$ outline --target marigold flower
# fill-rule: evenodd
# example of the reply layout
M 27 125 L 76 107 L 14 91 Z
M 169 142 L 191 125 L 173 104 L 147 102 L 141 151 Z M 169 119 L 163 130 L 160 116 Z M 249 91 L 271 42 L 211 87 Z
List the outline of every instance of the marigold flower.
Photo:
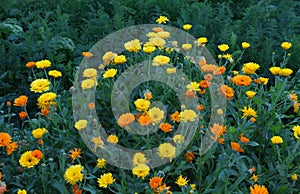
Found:
M 132 52 L 139 52 L 137 51 L 141 50 L 141 44 L 139 40 L 137 39 L 133 39 L 135 40 L 132 40 L 128 42 L 125 43 L 124 46 L 127 51 Z
M 93 68 L 88 68 L 84 70 L 83 73 L 83 77 L 89 78 L 93 78 L 97 77 L 97 70 Z
M 43 158 L 43 153 L 39 150 L 33 150 L 31 153 L 33 157 L 34 157 L 40 160 L 41 159 Z
M 171 125 L 168 123 L 163 123 L 161 124 L 160 124 L 159 128 L 164 132 L 166 133 L 172 131 L 172 125 Z
M 147 53 L 151 53 L 156 49 L 155 46 L 149 45 L 148 46 L 144 46 L 143 49 L 143 51 Z
M 298 178 L 297 174 L 292 174 L 291 179 L 294 181 L 296 181 Z M 0 178 L 0 180 L 1 180 L 1 179 Z
M 199 82 L 200 87 L 203 88 L 208 88 L 209 87 L 211 83 L 210 82 L 206 80 L 203 80 Z
M 201 104 L 199 105 L 198 105 L 197 109 L 200 111 L 204 110 L 204 106 L 205 105 Z
M 7 133 L 3 132 L 0 132 L 0 147 L 6 146 L 10 144 L 12 140 L 11 136 Z
M 223 136 L 226 132 L 226 126 L 218 124 L 219 123 L 214 123 L 212 127 L 210 129 L 211 133 L 215 135 L 217 136 L 215 137 L 218 137 Z
M 113 60 L 114 64 L 121 64 L 126 62 L 127 60 L 125 55 L 118 55 L 120 56 L 116 56 Z
M 28 151 L 24 153 L 23 153 L 20 158 L 19 161 L 20 165 L 23 167 L 31 168 L 38 164 L 40 160 L 32 155 L 32 151 Z
M 173 141 L 177 144 L 180 144 L 184 142 L 184 136 L 180 135 L 176 135 L 173 137 Z
M 236 151 L 237 152 L 244 152 L 244 149 L 242 149 L 239 143 L 235 142 L 231 142 L 231 146 L 232 150 Z
M 297 139 L 299 139 L 300 133 L 300 127 L 298 124 L 296 127 L 295 125 L 292 129 L 294 132 L 294 137 Z
M 84 56 L 86 58 L 90 58 L 94 55 L 92 53 L 88 52 L 82 52 L 82 56 Z
M 184 121 L 184 122 L 193 121 L 196 119 L 197 115 L 195 111 L 191 109 L 189 109 L 182 111 L 180 114 L 180 119 Z
M 48 60 L 43 60 L 36 62 L 35 65 L 37 68 L 43 68 L 41 69 L 47 68 L 51 66 L 51 62 Z
M 250 120 L 250 121 L 254 123 L 255 121 L 256 123 L 256 118 L 255 117 L 251 117 Z
M 147 46 L 145 45 L 149 46 L 147 45 L 151 46 L 155 46 L 159 48 L 160 49 L 162 49 L 166 43 L 167 42 L 163 39 L 159 37 L 152 37 L 154 38 L 150 38 L 149 41 L 150 42 L 146 42 L 148 43 L 144 45 Z
M 27 194 L 27 192 L 24 188 L 23 190 L 19 189 L 18 190 L 17 194 Z
M 256 95 L 256 92 L 252 91 L 251 92 L 250 90 L 246 92 L 247 97 L 252 98 Z
M 208 41 L 206 37 L 199 37 L 197 40 L 197 44 L 198 46 L 205 45 Z
M 161 38 L 166 39 L 170 37 L 170 33 L 166 31 L 159 31 L 161 32 L 157 32 L 157 36 Z
M 240 110 L 244 113 L 243 114 L 242 118 L 245 118 L 249 116 L 256 117 L 257 115 L 256 111 L 250 107 L 246 107 L 246 106 L 242 109 Z
M 224 138 L 218 138 L 218 144 L 224 144 L 225 140 Z
M 72 189 L 72 193 L 75 194 L 82 194 L 83 190 L 80 190 L 79 188 L 79 184 L 78 186 L 77 184 L 73 186 Z
M 110 134 L 107 138 L 107 142 L 112 143 L 110 144 L 114 144 L 118 143 L 119 140 L 117 136 L 115 135 Z
M 269 78 L 259 77 L 259 80 L 261 84 L 266 85 L 267 85 Z
M 222 115 L 223 114 L 223 110 L 222 109 L 218 109 L 217 112 L 218 115 Z
M 250 46 L 251 45 L 247 42 L 242 42 L 242 48 L 245 49 L 249 48 Z
M 289 98 L 294 101 L 298 101 L 298 97 L 296 93 L 293 92 L 289 94 Z
M 160 27 L 156 27 L 152 28 L 152 31 L 156 32 L 160 32 L 164 31 L 164 29 Z
M 289 42 L 282 42 L 281 47 L 286 50 L 289 50 L 292 46 L 293 45 Z
M 156 21 L 157 23 L 162 24 L 162 23 L 166 24 L 167 20 L 168 21 L 170 20 L 165 16 L 160 16 Z
M 278 73 L 280 76 L 290 76 L 293 72 L 294 71 L 288 68 L 283 68 L 285 69 L 280 69 Z
M 188 31 L 189 30 L 193 27 L 192 26 L 191 24 L 185 24 L 184 26 L 183 24 L 183 29 Z
M 252 81 L 251 77 L 250 77 L 246 75 L 237 75 L 232 78 L 231 79 L 232 82 L 237 85 L 242 86 L 248 86 L 250 85 Z
M 149 174 L 150 170 L 149 166 L 148 166 L 144 164 L 139 164 L 132 169 L 132 173 L 137 176 L 142 178 L 143 179 Z
M 31 68 L 35 67 L 36 63 L 32 61 L 28 62 L 27 61 L 26 66 L 27 68 Z
M 43 135 L 47 133 L 48 133 L 47 129 L 43 128 L 38 128 L 32 131 L 32 133 L 33 137 L 37 139 L 43 138 L 42 137 Z
M 106 164 L 106 160 L 102 158 L 101 158 L 97 160 L 97 165 L 95 165 L 99 168 L 104 168 Z
M 64 177 L 67 183 L 72 184 L 70 185 L 75 185 L 78 181 L 82 181 L 83 177 L 82 170 L 83 172 L 83 165 L 82 167 L 79 163 L 78 165 L 71 165 L 65 172 Z
M 112 78 L 116 75 L 117 71 L 117 69 L 110 69 L 104 72 L 106 73 L 103 74 L 103 78 Z
M 6 147 L 6 149 L 7 155 L 11 155 L 18 147 L 18 143 L 16 142 L 11 142 L 13 143 L 9 143 Z M 1 177 L 0 180 L 1 182 Z
M 50 84 L 51 84 L 48 79 L 37 79 L 33 81 L 30 85 L 31 86 L 30 90 L 36 93 L 40 93 L 46 91 L 50 90 L 49 89 Z
M 150 115 L 148 114 L 144 114 L 138 117 L 138 122 L 141 124 L 139 125 L 146 126 L 150 124 L 152 120 Z
M 59 71 L 55 70 L 52 70 L 48 72 L 48 75 L 56 78 L 59 77 L 63 76 L 61 75 L 63 74 Z
M 154 56 L 153 63 L 152 65 L 154 66 L 158 66 L 165 65 L 170 62 L 170 58 L 166 56 L 160 55 L 159 55 L 155 57 Z
M 158 124 L 163 118 L 164 120 L 164 112 L 158 108 L 156 107 L 152 107 L 154 108 L 149 109 L 148 113 L 151 118 L 151 121 L 152 125 Z
M 283 141 L 282 137 L 278 136 L 273 136 L 271 139 L 272 144 L 279 144 L 283 143 Z
M 135 116 L 131 113 L 125 113 L 127 114 L 123 114 L 119 117 L 118 121 L 118 125 L 121 127 L 123 127 L 127 126 L 133 122 L 134 122 L 135 118 Z
M 192 48 L 192 44 L 191 44 L 185 43 L 187 44 L 182 44 L 182 49 L 186 51 L 191 49 Z
M 175 183 L 179 186 L 182 187 L 183 187 L 187 184 L 189 180 L 187 180 L 187 177 L 183 177 L 181 174 L 177 179 Z
M 81 130 L 85 128 L 86 128 L 87 124 L 87 120 L 79 120 L 75 123 L 74 127 L 78 130 Z
M 206 61 L 205 57 L 201 56 L 199 62 L 198 63 L 199 67 L 203 66 L 207 64 Z
M 163 143 L 162 145 L 161 143 L 158 149 L 158 154 L 162 159 L 167 158 L 171 159 L 170 160 L 170 163 L 172 159 L 175 158 L 176 149 L 172 144 L 168 143 Z
M 255 74 L 255 71 L 260 67 L 257 63 L 251 62 L 247 63 L 245 63 L 242 68 L 241 70 L 246 74 Z
M 250 194 L 269 194 L 269 193 L 266 187 L 265 186 L 261 186 L 256 184 L 252 187 L 250 187 Z
M 195 82 L 191 82 L 191 83 L 187 85 L 187 89 L 190 91 L 199 91 L 200 90 L 199 85 L 199 83 Z
M 194 153 L 192 152 L 186 152 L 184 155 L 184 159 L 188 162 L 192 162 L 194 158 Z
M 103 145 L 104 145 L 103 141 L 99 135 L 99 137 L 95 137 L 90 140 L 95 144 L 94 147 L 93 151 L 96 152 L 97 148 L 104 148 Z
M 0 171 L 0 183 L 2 180 L 2 173 Z
M 281 69 L 280 67 L 272 67 L 268 69 L 270 70 L 270 72 L 274 75 L 278 75 Z
M 216 65 L 212 64 L 207 64 L 203 65 L 200 65 L 200 67 L 202 71 L 202 72 L 207 73 L 213 73 L 218 67 Z
M 220 88 L 221 93 L 228 99 L 232 99 L 234 96 L 234 90 L 230 87 L 229 87 L 226 85 L 221 85 Z
M 134 166 L 142 164 L 146 164 L 147 163 L 147 159 L 145 155 L 143 153 L 139 152 L 135 153 L 133 157 L 132 162 Z
M 251 178 L 250 179 L 250 180 L 255 182 L 258 181 L 259 178 L 258 175 L 253 174 Z
M 82 154 L 81 149 L 75 148 L 73 149 L 72 149 L 68 152 L 70 152 L 68 155 L 68 156 L 71 160 L 71 162 L 74 162 L 75 159 L 80 158 L 81 158 L 80 154 Z
M 180 113 L 177 111 L 175 112 L 170 115 L 170 119 L 174 122 L 179 123 L 180 121 Z
M 88 104 L 88 106 L 89 110 L 93 110 L 95 107 L 95 103 L 91 102 Z
M 24 107 L 26 104 L 28 100 L 28 97 L 24 95 L 23 95 L 19 97 L 14 100 L 14 106 L 19 106 Z
M 226 70 L 225 66 L 219 66 L 221 67 L 217 67 L 213 72 L 214 75 L 222 75 L 225 71 Z
M 26 119 L 27 115 L 28 114 L 24 111 L 20 111 L 22 112 L 19 112 L 19 118 L 22 120 Z
M 52 101 L 56 98 L 56 94 L 52 92 L 48 92 L 43 94 L 38 98 L 38 104 L 37 102 L 38 107 L 44 110 L 46 109 L 50 109 L 51 105 L 55 105 L 55 102 Z
M 116 56 L 117 56 L 117 54 L 110 51 L 108 52 L 106 52 L 102 58 L 104 64 L 107 65 L 111 64 Z
M 222 52 L 224 52 L 228 50 L 229 48 L 230 47 L 226 44 L 220 44 L 222 45 L 218 45 L 219 50 Z
M 150 187 L 155 190 L 156 189 L 161 186 L 163 178 L 161 178 L 156 176 L 152 178 L 151 178 L 149 182 Z
M 246 143 L 250 142 L 250 139 L 245 137 L 242 133 L 239 138 L 242 143 Z
M 6 106 L 10 107 L 11 106 L 11 102 L 9 101 L 7 101 L 6 104 Z

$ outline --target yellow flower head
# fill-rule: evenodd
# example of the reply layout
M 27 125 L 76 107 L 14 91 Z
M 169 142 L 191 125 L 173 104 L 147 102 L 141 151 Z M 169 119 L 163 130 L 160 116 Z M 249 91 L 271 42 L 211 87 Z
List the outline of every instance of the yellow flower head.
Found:
M 83 167 L 79 164 L 77 165 L 71 165 L 65 172 L 64 177 L 66 181 L 72 185 L 75 185 L 78 181 L 82 181 L 83 177 L 82 170 L 83 172 Z
M 242 70 L 245 74 L 255 74 L 255 72 L 260 66 L 258 64 L 251 62 L 244 64 Z
M 256 92 L 252 91 L 247 91 L 246 94 L 249 98 L 253 98 L 256 94 Z
M 143 46 L 155 46 L 159 48 L 160 49 L 162 49 L 166 43 L 167 42 L 163 39 L 159 37 L 153 37 L 149 39 L 149 43 L 148 41 L 146 45 Z
M 192 44 L 187 44 L 189 43 L 186 44 L 182 44 L 182 48 L 186 51 L 191 49 L 192 48 Z
M 177 179 L 175 183 L 179 186 L 182 187 L 183 187 L 187 184 L 189 180 L 187 180 L 187 177 L 183 177 L 181 174 Z
M 242 42 L 242 48 L 245 49 L 249 48 L 250 46 L 251 45 L 247 42 Z
M 30 86 L 31 86 L 30 90 L 36 93 L 40 93 L 46 91 L 50 90 L 49 89 L 50 83 L 48 79 L 37 79 L 33 81 Z
M 135 153 L 133 157 L 132 162 L 134 166 L 142 164 L 146 164 L 147 163 L 147 159 L 145 155 L 143 153 L 139 152 Z
M 181 112 L 180 113 L 180 119 L 184 121 L 184 122 L 193 121 L 196 119 L 197 115 L 195 111 L 191 109 L 187 109 Z
M 110 51 L 108 52 L 106 52 L 102 58 L 104 64 L 107 65 L 111 64 L 116 56 L 117 56 L 117 54 Z
M 286 50 L 290 49 L 292 46 L 293 45 L 289 42 L 282 42 L 281 47 Z
M 176 73 L 176 70 L 178 69 L 174 68 L 167 68 L 166 71 L 167 74 L 172 74 Z
M 111 69 L 107 70 L 103 75 L 103 78 L 112 78 L 116 75 L 117 71 L 117 69 Z
M 173 137 L 173 141 L 177 144 L 180 144 L 184 142 L 184 136 L 180 135 L 176 135 Z
M 87 68 L 89 69 L 85 69 L 83 72 L 83 77 L 90 78 L 95 78 L 97 75 L 97 70 L 93 68 Z
M 112 135 L 112 134 L 107 137 L 107 142 L 114 144 L 118 143 L 118 141 L 119 141 L 117 136 L 116 135 Z
M 259 80 L 261 84 L 266 85 L 267 85 L 269 78 L 259 77 Z
M 99 187 L 106 188 L 111 184 L 115 182 L 115 180 L 112 174 L 110 173 L 106 173 L 102 175 L 101 174 L 100 178 L 97 179 L 97 181 L 99 185 Z
M 97 165 L 95 165 L 99 168 L 104 168 L 106 164 L 106 160 L 102 158 L 97 160 Z
M 33 137 L 37 139 L 43 138 L 42 137 L 43 135 L 47 133 L 48 133 L 47 129 L 43 128 L 38 128 L 32 131 L 32 133 Z
M 164 112 L 158 108 L 156 107 L 152 107 L 154 108 L 149 109 L 148 114 L 150 115 L 151 119 L 151 120 L 152 125 L 159 124 L 157 123 L 161 122 L 162 119 L 164 119 Z
M 168 143 L 163 143 L 162 145 L 161 143 L 158 149 L 158 154 L 162 159 L 167 158 L 171 159 L 170 160 L 170 161 L 174 158 L 175 158 L 176 149 L 172 144 Z
M 166 39 L 170 37 L 170 32 L 164 31 L 160 31 L 162 32 L 157 32 L 157 36 L 161 38 Z
M 130 52 L 139 52 L 137 51 L 141 50 L 141 44 L 139 40 L 137 39 L 133 39 L 135 40 L 132 40 L 124 44 L 125 49 Z
M 255 182 L 258 181 L 259 178 L 258 175 L 253 174 L 251 178 L 250 179 L 250 180 Z
M 63 76 L 61 75 L 63 74 L 59 71 L 55 70 L 52 70 L 48 72 L 48 75 L 56 78 L 59 77 Z
M 77 130 L 81 130 L 85 128 L 86 128 L 87 124 L 87 120 L 80 120 L 76 122 L 74 126 Z
M 297 174 L 292 174 L 291 178 L 292 178 L 293 181 L 296 181 L 298 178 Z
M 200 90 L 199 86 L 200 86 L 198 82 L 191 82 L 191 83 L 187 85 L 187 89 L 190 91 L 199 91 Z
M 93 86 L 94 88 L 95 82 L 93 79 L 85 79 L 87 80 L 83 80 L 81 84 L 82 89 L 91 89 Z
M 118 55 L 120 56 L 116 56 L 114 59 L 114 63 L 117 64 L 121 64 L 126 62 L 127 60 L 125 55 Z
M 23 153 L 20 158 L 19 161 L 20 165 L 23 167 L 31 168 L 38 164 L 40 160 L 32 155 L 32 151 L 28 151 L 24 153 Z
M 150 105 L 150 101 L 145 99 L 139 98 L 141 99 L 137 99 L 134 103 L 136 107 L 137 110 L 140 111 L 147 111 Z
M 288 68 L 283 68 L 285 69 L 280 69 L 278 73 L 280 76 L 290 76 L 293 72 L 294 71 Z
M 157 23 L 162 24 L 162 23 L 166 24 L 167 20 L 168 21 L 170 20 L 165 16 L 160 16 L 156 21 Z
M 271 142 L 274 144 L 279 144 L 283 143 L 283 141 L 282 137 L 278 136 L 274 136 L 271 138 Z
M 188 31 L 189 30 L 193 27 L 192 26 L 191 24 L 185 24 L 184 26 L 183 24 L 183 29 Z
M 256 117 L 257 115 L 256 111 L 250 107 L 245 107 L 241 110 L 243 113 L 242 119 L 243 118 L 245 118 L 249 116 Z
M 159 55 L 155 57 L 154 56 L 153 63 L 152 65 L 154 66 L 158 66 L 165 65 L 170 62 L 170 58 L 166 56 Z
M 38 107 L 44 110 L 46 109 L 50 109 L 51 104 L 52 105 L 55 105 L 55 102 L 52 101 L 55 100 L 56 96 L 56 94 L 52 92 L 48 92 L 43 94 L 38 98 L 38 104 L 37 102 Z
M 298 124 L 296 127 L 295 125 L 292 129 L 294 132 L 294 137 L 297 139 L 299 139 L 300 133 L 300 127 Z
M 35 65 L 38 69 L 39 68 L 43 69 L 51 66 L 51 62 L 48 60 L 42 60 L 37 62 L 36 61 Z
M 198 46 L 205 45 L 208 41 L 209 40 L 205 37 L 199 37 L 197 40 L 197 44 Z
M 143 51 L 147 53 L 151 53 L 156 49 L 155 46 L 149 45 L 148 46 L 144 46 L 143 49 Z
M 21 190 L 19 188 L 17 194 L 27 194 L 27 191 L 25 189 Z
M 143 179 L 149 174 L 150 170 L 150 169 L 147 165 L 143 164 L 139 164 L 132 169 L 132 173 L 137 176 L 142 178 Z
M 281 69 L 279 68 L 281 67 L 272 67 L 268 69 L 270 70 L 270 72 L 274 75 L 280 74 L 279 73 Z
M 226 44 L 220 44 L 222 45 L 218 45 L 219 50 L 222 52 L 224 52 L 228 50 L 229 48 L 230 47 Z

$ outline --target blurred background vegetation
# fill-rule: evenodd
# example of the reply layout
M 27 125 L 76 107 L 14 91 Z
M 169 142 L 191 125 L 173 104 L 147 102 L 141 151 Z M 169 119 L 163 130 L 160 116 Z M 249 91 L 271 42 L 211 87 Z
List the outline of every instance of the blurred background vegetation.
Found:
M 260 64 L 261 68 L 259 73 L 265 72 L 272 64 L 272 52 L 275 58 L 281 56 L 284 51 L 280 47 L 281 42 L 286 41 L 292 42 L 291 57 L 288 67 L 298 70 L 300 62 L 300 11 L 300 2 L 292 0 L 231 0 L 227 1 L 217 0 L 213 1 L 179 0 L 104 0 L 98 1 L 90 0 L 2 0 L 0 6 L 0 101 L 11 99 L 22 94 L 31 96 L 27 85 L 33 80 L 25 66 L 28 61 L 36 61 L 44 59 L 51 60 L 56 69 L 64 72 L 63 85 L 65 90 L 72 86 L 73 75 L 82 58 L 81 52 L 88 50 L 103 37 L 115 31 L 132 25 L 153 23 L 161 15 L 167 16 L 170 20 L 169 25 L 180 28 L 186 23 L 194 25 L 190 32 L 194 37 L 206 36 L 209 41 L 207 48 L 216 58 L 218 53 L 217 45 L 223 43 L 229 44 L 230 48 L 229 52 L 235 56 L 239 55 L 241 51 L 241 42 L 246 41 L 250 43 L 251 47 L 244 56 L 248 60 Z M 265 73 L 266 78 L 269 73 Z

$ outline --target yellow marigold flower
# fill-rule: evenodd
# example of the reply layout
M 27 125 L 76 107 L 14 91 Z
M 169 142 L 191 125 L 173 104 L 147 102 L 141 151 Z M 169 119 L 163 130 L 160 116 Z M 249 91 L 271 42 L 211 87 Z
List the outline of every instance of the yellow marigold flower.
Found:
M 31 168 L 38 164 L 40 160 L 32 155 L 32 151 L 28 151 L 24 153 L 23 153 L 20 158 L 19 161 L 20 165 L 23 167 Z
M 145 35 L 150 38 L 153 37 L 158 37 L 158 34 L 155 32 L 149 32 Z
M 267 85 L 269 78 L 259 77 L 259 80 L 261 84 L 266 85 Z
M 192 26 L 191 24 L 185 24 L 184 26 L 183 24 L 183 29 L 188 31 L 189 30 L 193 27 Z
M 298 101 L 298 97 L 296 93 L 293 92 L 289 94 L 289 98 L 294 101 Z
M 296 181 L 298 178 L 297 174 L 292 174 L 291 178 L 292 178 L 293 181 Z
M 244 64 L 241 70 L 246 74 L 255 74 L 255 72 L 260 66 L 256 63 L 251 62 Z
M 99 187 L 106 188 L 111 184 L 115 182 L 115 180 L 112 174 L 110 173 L 106 173 L 102 175 L 101 174 L 100 178 L 97 179 L 97 181 L 99 185 Z
M 163 39 L 159 37 L 152 37 L 154 38 L 150 38 L 148 44 L 149 45 L 153 46 L 157 46 L 159 49 L 163 48 L 166 43 L 167 42 Z
M 256 94 L 256 92 L 252 91 L 247 91 L 246 94 L 249 98 L 253 98 Z
M 299 103 L 295 101 L 293 102 L 294 112 L 297 113 L 298 112 L 300 105 L 300 103 Z
M 243 112 L 243 114 L 242 118 L 245 118 L 249 116 L 256 117 L 257 115 L 256 111 L 250 107 L 246 108 L 248 107 L 244 107 L 241 111 Z
M 106 160 L 102 158 L 97 160 L 97 165 L 95 165 L 99 168 L 104 168 L 106 164 Z
M 139 98 L 141 99 L 137 99 L 134 103 L 136 107 L 137 110 L 140 111 L 147 111 L 150 105 L 150 101 L 145 99 Z
M 52 92 L 48 92 L 43 94 L 38 98 L 37 102 L 38 101 L 37 105 L 38 105 L 39 108 L 43 110 L 50 109 L 51 104 L 52 105 L 55 105 L 55 102 L 52 101 L 56 98 L 56 94 Z
M 93 68 L 88 68 L 84 70 L 83 73 L 83 77 L 90 78 L 95 78 L 97 75 L 97 70 Z
M 192 44 L 187 44 L 189 43 L 186 44 L 182 44 L 182 48 L 186 51 L 191 49 L 192 48 Z
M 191 109 L 187 109 L 185 110 L 181 112 L 180 111 L 180 116 L 181 120 L 185 121 L 183 122 L 194 121 L 196 119 L 197 115 L 195 111 Z
M 187 184 L 189 180 L 187 180 L 187 177 L 183 177 L 181 174 L 177 179 L 175 183 L 179 186 L 182 187 L 183 187 Z
M 107 137 L 107 142 L 114 144 L 118 143 L 119 140 L 117 136 L 116 135 L 112 135 L 112 134 Z
M 173 141 L 177 144 L 180 144 L 184 142 L 184 136 L 180 135 L 176 135 L 173 137 Z
M 83 165 L 82 167 L 79 163 L 78 165 L 72 165 L 65 171 L 64 176 L 64 177 L 67 182 L 68 183 L 72 185 L 75 185 L 78 181 L 82 181 L 83 177 L 82 170 L 83 172 Z
M 143 153 L 139 152 L 135 153 L 133 157 L 132 162 L 134 166 L 142 164 L 146 164 L 147 163 L 147 159 L 145 155 Z
M 222 115 L 223 114 L 223 110 L 222 109 L 218 109 L 217 112 L 218 115 Z
M 81 130 L 85 128 L 86 128 L 87 124 L 87 120 L 80 120 L 76 122 L 74 126 L 77 130 Z
M 114 63 L 117 64 L 121 64 L 126 62 L 127 60 L 125 55 L 118 55 L 120 56 L 116 56 L 114 59 Z
M 198 46 L 205 45 L 208 41 L 209 40 L 205 37 L 199 37 L 197 40 L 197 44 Z
M 96 152 L 97 148 L 105 148 L 103 146 L 104 144 L 100 136 L 99 137 L 95 137 L 90 140 L 95 144 L 94 147 L 93 151 Z
M 265 186 L 261 186 L 256 184 L 252 187 L 250 187 L 250 194 L 269 194 L 269 193 L 266 187 Z
M 130 52 L 139 52 L 137 51 L 141 50 L 141 44 L 139 40 L 137 39 L 133 39 L 135 40 L 132 40 L 124 44 L 125 49 Z
M 170 20 L 165 16 L 161 16 L 155 21 L 160 24 L 164 23 L 164 24 L 168 21 Z
M 219 50 L 222 52 L 224 52 L 228 50 L 229 48 L 230 47 L 226 44 L 220 44 L 222 45 L 218 45 Z
M 117 69 L 111 69 L 107 70 L 103 75 L 103 78 L 112 78 L 116 75 L 117 71 Z
M 42 68 L 43 69 L 51 66 L 51 62 L 48 60 L 42 60 L 35 63 L 35 64 L 37 68 Z
M 288 68 L 283 68 L 285 69 L 279 69 L 281 70 L 277 73 L 281 76 L 290 76 L 293 72 L 294 71 Z
M 30 85 L 31 86 L 30 90 L 36 93 L 40 93 L 46 91 L 48 91 L 49 90 L 50 82 L 48 79 L 37 79 L 33 81 Z
M 167 74 L 172 74 L 176 73 L 176 70 L 178 69 L 174 68 L 167 68 L 166 71 Z
M 259 178 L 258 175 L 253 174 L 251 178 L 250 179 L 250 180 L 255 182 L 258 181 Z
M 296 139 L 299 139 L 300 133 L 300 126 L 298 125 L 296 126 L 295 126 L 291 129 L 294 131 L 294 135 Z
M 191 82 L 191 83 L 187 85 L 187 89 L 190 91 L 198 91 L 201 89 L 199 88 L 200 86 L 198 82 Z
M 137 176 L 142 178 L 143 179 L 149 174 L 150 170 L 149 166 L 148 166 L 144 164 L 139 164 L 132 169 L 132 173 Z
M 143 51 L 147 53 L 151 53 L 156 49 L 155 46 L 147 45 L 149 46 L 145 46 L 143 47 Z
M 236 75 L 240 72 L 237 71 L 233 71 L 233 74 Z
M 87 80 L 83 80 L 81 84 L 82 89 L 90 89 L 95 86 L 95 81 L 92 79 L 85 79 Z
M 280 74 L 279 73 L 281 69 L 279 68 L 281 67 L 272 67 L 268 69 L 270 70 L 270 72 L 274 75 Z
M 278 136 L 274 136 L 271 138 L 271 142 L 274 144 L 279 144 L 283 143 L 283 141 L 282 137 Z
M 25 189 L 21 190 L 19 188 L 17 194 L 27 194 L 27 191 Z
M 196 184 L 190 184 L 191 189 L 194 191 L 196 191 Z
M 104 64 L 107 65 L 111 64 L 116 56 L 117 56 L 117 54 L 110 51 L 108 52 L 106 52 L 102 58 Z
M 170 33 L 166 31 L 160 31 L 162 32 L 157 32 L 157 36 L 161 38 L 166 39 L 170 37 Z
M 43 135 L 49 132 L 48 131 L 46 128 L 38 128 L 32 131 L 32 133 L 33 137 L 37 139 L 43 138 L 42 137 Z
M 63 76 L 61 75 L 63 74 L 59 71 L 55 70 L 52 70 L 48 72 L 48 75 L 56 78 L 59 77 Z
M 290 49 L 292 46 L 293 45 L 289 42 L 282 42 L 281 47 L 286 50 Z
M 161 122 L 162 119 L 164 119 L 164 112 L 158 108 L 156 107 L 152 107 L 154 108 L 149 109 L 148 114 L 150 115 L 151 119 L 151 120 L 152 125 L 159 124 L 157 123 Z
M 245 49 L 249 48 L 250 46 L 251 45 L 247 42 L 242 42 L 242 48 Z
M 170 58 L 166 56 L 159 55 L 155 57 L 154 56 L 153 63 L 152 65 L 154 66 L 158 66 L 165 65 L 170 62 Z
M 163 143 L 162 145 L 161 143 L 158 149 L 158 154 L 162 159 L 167 158 L 171 159 L 170 160 L 170 163 L 172 159 L 175 158 L 176 149 L 172 144 L 168 143 Z

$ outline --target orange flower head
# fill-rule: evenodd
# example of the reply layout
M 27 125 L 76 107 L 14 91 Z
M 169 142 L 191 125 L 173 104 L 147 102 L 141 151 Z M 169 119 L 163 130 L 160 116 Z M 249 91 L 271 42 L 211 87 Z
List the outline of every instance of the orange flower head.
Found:
M 95 107 L 95 103 L 91 102 L 88 104 L 88 108 L 91 110 L 93 110 Z
M 184 93 L 185 97 L 190 98 L 195 98 L 196 96 L 196 95 L 195 91 L 190 90 L 186 90 L 185 95 Z
M 197 109 L 200 111 L 204 110 L 204 106 L 205 105 L 201 104 L 199 105 L 198 105 Z
M 41 115 L 43 116 L 47 116 L 50 112 L 50 110 L 46 109 L 41 109 Z
M 246 143 L 250 142 L 250 139 L 243 136 L 243 134 L 241 134 L 239 138 L 242 143 Z
M 139 116 L 138 121 L 142 126 L 146 126 L 150 124 L 151 123 L 151 119 L 150 115 L 146 114 L 141 114 L 143 115 Z
M 218 144 L 224 144 L 225 140 L 224 138 L 219 138 L 218 140 Z
M 19 114 L 20 119 L 22 120 L 26 119 L 27 115 L 28 114 L 24 111 L 21 111 Z
M 202 56 L 198 64 L 199 64 L 200 67 L 206 65 L 206 61 L 205 57 Z
M 157 27 L 155 27 L 151 29 L 155 32 L 160 32 L 164 31 L 163 28 Z
M 82 153 L 81 150 L 82 149 L 73 148 L 75 149 L 71 149 L 70 152 L 71 153 L 67 156 L 72 159 L 71 160 L 73 163 L 75 159 L 80 158 L 81 158 L 80 154 Z
M 229 87 L 226 85 L 222 85 L 221 87 L 220 85 L 220 90 L 223 95 L 228 99 L 232 99 L 234 96 L 234 90 L 230 87 Z
M 205 80 L 210 81 L 214 78 L 213 77 L 212 74 L 206 74 L 204 77 Z
M 223 136 L 226 132 L 226 126 L 215 123 L 214 123 L 212 127 L 210 128 L 211 132 L 212 133 L 218 137 Z
M 192 152 L 186 152 L 184 156 L 184 159 L 188 162 L 192 162 L 194 158 L 194 153 Z
M 250 167 L 252 168 L 248 169 L 249 173 L 252 174 L 256 171 L 256 168 L 254 167 Z
M 9 144 L 6 146 L 7 155 L 11 155 L 18 147 L 18 143 L 17 142 L 13 142 Z M 0 179 L 1 181 L 1 177 Z
M 162 178 L 155 176 L 156 177 L 151 178 L 149 182 L 150 187 L 155 190 L 159 187 L 161 186 L 163 178 Z
M 209 87 L 211 83 L 210 82 L 206 80 L 203 80 L 199 82 L 200 87 L 206 89 L 204 88 L 208 88 Z
M 36 63 L 32 61 L 31 61 L 27 63 L 26 64 L 27 69 L 28 68 L 32 68 L 36 66 L 35 65 Z
M 237 75 L 232 78 L 231 79 L 232 82 L 237 85 L 242 86 L 249 86 L 251 84 L 252 80 L 250 76 L 244 75 Z
M 2 173 L 0 171 L 0 183 L 2 179 Z
M 262 186 L 256 184 L 252 187 L 250 187 L 250 194 L 269 194 L 269 193 L 266 187 L 262 185 Z
M 40 160 L 41 159 L 43 158 L 43 154 L 42 151 L 38 150 L 33 150 L 31 154 L 32 154 L 32 156 Z
M 24 95 L 23 95 L 19 97 L 14 100 L 14 106 L 18 106 L 23 107 L 25 106 L 28 100 L 28 97 Z
M 127 114 L 123 114 L 119 117 L 118 121 L 118 125 L 121 127 L 124 127 L 129 125 L 130 124 L 135 121 L 135 116 L 131 113 L 125 113 Z
M 178 111 L 174 112 L 174 113 L 170 115 L 170 119 L 174 122 L 179 123 L 180 121 L 180 113 Z
M 42 145 L 43 144 L 43 140 L 41 139 L 40 139 L 37 141 L 38 145 Z
M 222 75 L 225 71 L 226 70 L 225 66 L 222 66 L 217 68 L 213 71 L 214 76 L 215 75 Z
M 207 72 L 213 73 L 218 67 L 216 65 L 212 64 L 207 64 L 200 66 L 201 70 L 205 73 L 209 73 Z
M 7 133 L 3 132 L 0 132 L 0 147 L 6 146 L 10 144 L 12 140 L 11 136 Z
M 164 132 L 166 133 L 172 131 L 172 125 L 171 125 L 168 123 L 163 123 L 161 124 L 160 125 L 160 129 Z
M 9 101 L 7 101 L 6 104 L 9 108 L 11 106 L 11 102 Z
M 198 92 L 201 94 L 205 94 L 206 92 L 206 90 L 204 89 L 202 89 Z
M 236 151 L 237 152 L 244 152 L 244 149 L 242 149 L 239 143 L 235 142 L 231 142 L 231 146 L 232 150 Z
M 72 194 L 82 194 L 83 191 L 79 189 L 79 184 L 78 186 L 77 184 L 73 186 L 72 189 Z
M 90 58 L 94 55 L 92 53 L 88 52 L 82 52 L 82 55 L 86 58 Z

